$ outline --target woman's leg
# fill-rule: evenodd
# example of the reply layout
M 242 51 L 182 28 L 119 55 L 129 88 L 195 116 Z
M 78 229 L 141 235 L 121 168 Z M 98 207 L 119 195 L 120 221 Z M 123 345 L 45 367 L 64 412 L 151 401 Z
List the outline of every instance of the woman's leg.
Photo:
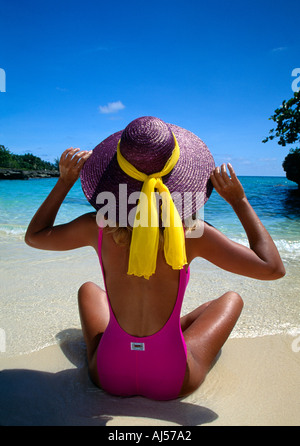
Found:
M 197 389 L 204 379 L 218 353 L 230 334 L 239 317 L 243 307 L 243 302 L 241 298 L 237 293 L 231 291 L 226 293 L 219 298 L 201 306 L 181 319 L 181 325 L 188 352 L 187 365 L 187 369 L 180 396 L 186 395 Z
M 97 370 L 97 366 L 96 355 L 98 346 L 102 335 L 107 327 L 109 320 L 109 309 L 105 291 L 97 285 L 92 282 L 86 282 L 79 288 L 78 295 L 78 304 L 83 334 L 87 349 L 87 356 L 90 374 L 91 378 L 96 385 L 100 386 Z

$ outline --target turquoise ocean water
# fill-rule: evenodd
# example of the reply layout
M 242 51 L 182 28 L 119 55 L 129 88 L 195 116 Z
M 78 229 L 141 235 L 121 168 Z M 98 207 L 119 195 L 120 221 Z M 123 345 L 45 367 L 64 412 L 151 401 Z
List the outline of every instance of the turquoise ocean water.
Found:
M 297 188 L 295 184 L 283 177 L 240 177 L 249 201 L 262 221 L 269 231 L 286 258 L 297 258 L 300 254 L 300 197 L 295 194 Z M 25 233 L 27 225 L 35 212 L 57 181 L 54 177 L 50 179 L 41 179 L 0 181 L 0 237 L 22 237 Z M 243 229 L 230 206 L 214 191 L 204 209 L 204 218 L 231 238 L 239 241 L 246 240 Z M 69 193 L 61 207 L 57 219 L 58 223 L 66 222 L 82 214 L 93 210 L 85 198 L 79 180 Z
M 37 350 L 57 342 L 61 333 L 73 326 L 76 333 L 80 332 L 76 295 L 80 284 L 87 280 L 97 280 L 100 275 L 98 259 L 90 260 L 90 248 L 69 252 L 57 253 L 35 250 L 27 246 L 23 240 L 27 226 L 39 206 L 47 196 L 57 180 L 58 179 L 0 180 L 0 288 L 0 329 L 6 333 L 7 353 L 16 354 Z M 187 293 L 184 310 L 189 311 L 204 301 L 217 297 L 229 289 L 233 289 L 242 295 L 246 304 L 238 326 L 234 332 L 234 336 L 257 336 L 287 332 L 300 333 L 300 197 L 296 195 L 297 186 L 283 177 L 240 177 L 249 201 L 273 238 L 283 259 L 287 272 L 286 277 L 278 281 L 268 282 L 256 281 L 216 270 L 202 260 L 193 262 L 193 275 Z M 204 209 L 204 219 L 237 242 L 247 244 L 247 239 L 241 224 L 230 206 L 214 190 Z M 64 223 L 94 209 L 86 201 L 79 180 L 67 196 L 58 214 L 56 223 Z

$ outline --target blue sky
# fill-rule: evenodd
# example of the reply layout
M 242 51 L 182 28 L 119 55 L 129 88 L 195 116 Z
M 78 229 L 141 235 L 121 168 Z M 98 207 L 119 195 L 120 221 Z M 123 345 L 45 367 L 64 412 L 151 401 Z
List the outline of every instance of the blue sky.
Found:
M 70 146 L 91 149 L 108 135 L 123 128 L 133 119 L 140 116 L 151 115 L 191 130 L 207 143 L 218 164 L 230 161 L 239 175 L 284 175 L 281 164 L 288 151 L 273 141 L 265 144 L 261 142 L 273 125 L 268 119 L 284 99 L 292 98 L 292 71 L 300 65 L 300 4 L 298 0 L 247 1 L 155 0 L 148 2 L 133 0 L 87 1 L 7 0 L 0 3 L 1 44 L 0 49 L 0 67 L 6 72 L 6 92 L 0 92 L 0 143 L 19 154 L 30 152 L 51 162 Z

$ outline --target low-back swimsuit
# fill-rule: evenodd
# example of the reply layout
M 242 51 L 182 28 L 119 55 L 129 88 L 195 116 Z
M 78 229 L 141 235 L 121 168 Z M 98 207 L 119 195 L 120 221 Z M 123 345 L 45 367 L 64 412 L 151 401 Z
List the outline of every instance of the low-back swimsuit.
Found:
M 180 271 L 177 299 L 170 317 L 162 328 L 154 334 L 143 337 L 132 336 L 122 329 L 117 320 L 112 309 L 107 291 L 101 253 L 103 230 L 100 229 L 99 236 L 98 253 L 109 307 L 110 317 L 108 325 L 101 338 L 97 353 L 97 365 L 101 387 L 108 393 L 121 396 L 131 396 L 138 395 L 157 400 L 170 400 L 178 397 L 182 386 L 186 370 L 187 358 L 187 350 L 180 324 L 180 314 L 185 291 L 189 280 L 190 270 L 183 267 Z

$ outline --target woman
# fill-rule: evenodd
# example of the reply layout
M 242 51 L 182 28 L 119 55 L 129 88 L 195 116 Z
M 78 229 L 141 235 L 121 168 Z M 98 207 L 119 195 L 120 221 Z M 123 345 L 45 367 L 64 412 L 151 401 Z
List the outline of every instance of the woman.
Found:
M 158 400 L 167 400 L 190 394 L 202 383 L 214 360 L 238 319 L 243 306 L 242 298 L 231 290 L 220 297 L 200 306 L 190 313 L 180 318 L 180 311 L 189 276 L 189 266 L 194 258 L 201 257 L 230 272 L 262 280 L 275 280 L 286 274 L 281 259 L 273 241 L 249 203 L 232 167 L 228 163 L 229 177 L 225 165 L 215 168 L 211 153 L 200 139 L 186 130 L 151 117 L 135 119 L 124 131 L 112 135 L 94 149 L 93 154 L 70 148 L 63 153 L 60 160 L 60 175 L 59 180 L 31 221 L 25 237 L 26 243 L 35 248 L 54 250 L 67 250 L 91 245 L 99 255 L 106 290 L 91 282 L 83 284 L 78 293 L 79 309 L 83 333 L 86 344 L 90 376 L 95 384 L 110 393 L 124 396 L 139 395 Z M 206 222 L 200 237 L 194 237 L 190 229 L 182 221 L 191 216 L 209 197 L 212 187 L 230 204 L 243 225 L 249 241 L 249 248 L 232 241 Z M 70 223 L 54 226 L 56 215 L 64 199 L 81 173 L 82 188 L 88 200 L 100 212 L 81 216 Z M 182 206 L 175 205 L 171 194 L 176 192 L 180 196 L 188 196 Z M 152 199 L 155 190 L 165 196 L 160 209 Z M 133 214 L 133 203 L 129 197 L 138 191 L 139 203 Z M 97 223 L 105 212 L 110 220 L 102 220 L 102 228 Z M 102 197 L 113 198 L 111 207 Z M 195 192 L 201 195 L 201 203 L 195 199 Z M 129 224 L 129 215 L 134 215 L 134 223 Z

